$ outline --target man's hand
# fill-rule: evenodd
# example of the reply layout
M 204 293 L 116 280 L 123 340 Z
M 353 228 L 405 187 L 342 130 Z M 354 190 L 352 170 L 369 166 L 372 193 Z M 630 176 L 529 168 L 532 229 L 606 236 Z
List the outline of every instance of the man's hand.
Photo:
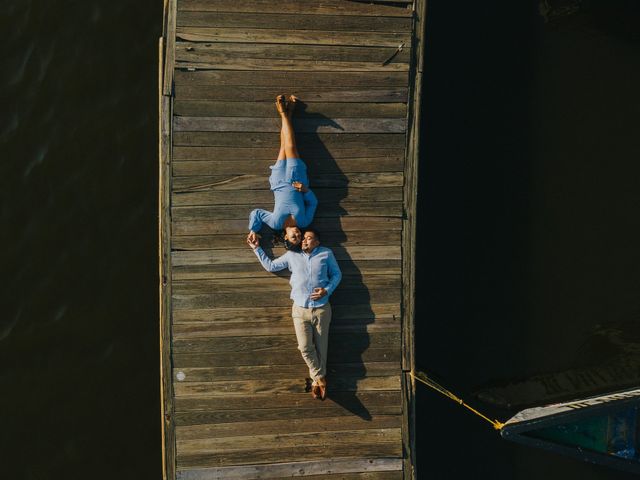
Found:
M 259 245 L 259 236 L 254 232 L 252 231 L 248 234 L 247 239 L 247 243 L 251 248 L 255 250 Z
M 311 301 L 312 300 L 317 300 L 327 295 L 327 290 L 321 287 L 316 287 L 318 288 L 314 288 L 313 292 L 310 296 Z
M 300 182 L 296 181 L 294 181 L 293 183 L 292 181 L 292 186 L 298 191 L 304 193 L 308 191 L 308 189 L 305 185 Z

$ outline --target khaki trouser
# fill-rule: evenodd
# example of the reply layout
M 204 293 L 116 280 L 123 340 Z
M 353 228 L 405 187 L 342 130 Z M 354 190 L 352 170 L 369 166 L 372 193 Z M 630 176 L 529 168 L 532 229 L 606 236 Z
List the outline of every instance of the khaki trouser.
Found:
M 330 304 L 328 303 L 321 307 L 311 308 L 303 308 L 294 304 L 292 308 L 292 314 L 294 326 L 298 343 L 298 348 L 309 369 L 310 377 L 315 380 L 326 375 L 327 354 L 329 330 L 332 312 Z

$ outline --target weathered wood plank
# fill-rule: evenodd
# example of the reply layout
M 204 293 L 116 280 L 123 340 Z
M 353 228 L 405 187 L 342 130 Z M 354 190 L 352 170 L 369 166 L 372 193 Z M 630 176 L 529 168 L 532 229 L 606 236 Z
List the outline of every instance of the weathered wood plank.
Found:
M 252 132 L 247 134 L 241 133 L 215 132 L 176 132 L 173 136 L 174 145 L 185 146 L 210 146 L 233 147 L 251 147 L 264 146 L 269 147 L 276 151 L 279 144 L 279 135 L 275 133 L 264 133 Z M 303 133 L 296 135 L 296 140 L 299 145 L 303 145 L 308 149 L 315 149 L 325 146 L 334 146 L 338 145 L 342 148 L 400 148 L 404 150 L 405 134 L 348 134 L 344 135 L 332 133 L 323 133 L 315 134 Z
M 359 459 L 337 458 L 333 458 L 329 460 L 283 463 L 263 465 L 250 465 L 239 467 L 225 467 L 183 470 L 178 471 L 178 480 L 208 480 L 217 479 L 242 480 L 288 478 L 294 477 L 323 476 L 330 472 L 336 474 L 349 474 L 357 472 L 371 473 L 380 472 L 394 472 L 402 469 L 402 460 L 397 458 L 363 458 Z M 388 477 L 370 477 L 380 480 Z
M 226 235 L 210 235 L 176 236 L 172 238 L 171 247 L 174 250 L 200 250 L 229 249 L 238 248 L 246 244 L 246 234 L 236 234 Z M 400 232 L 394 231 L 381 231 L 373 235 L 362 235 L 356 232 L 344 232 L 340 233 L 332 232 L 323 232 L 322 239 L 322 244 L 333 249 L 347 243 L 354 247 L 359 246 L 365 248 L 370 246 L 387 245 L 397 245 L 400 241 Z M 273 236 L 265 232 L 262 235 L 262 241 L 264 245 L 271 245 Z
M 214 87 L 236 87 L 240 86 L 267 87 L 284 89 L 306 87 L 314 88 L 333 87 L 407 87 L 409 79 L 408 72 L 317 72 L 313 73 L 297 71 L 265 71 L 258 72 L 222 70 L 202 70 L 190 71 L 176 70 L 175 75 L 175 82 L 176 86 L 198 85 Z M 230 30 L 241 34 L 245 30 L 231 29 Z M 366 32 L 356 32 L 356 36 L 366 35 Z M 377 37 L 382 34 L 376 32 L 370 35 Z M 277 34 L 282 35 L 282 31 L 278 29 Z
M 402 202 L 346 202 L 334 202 L 330 203 L 326 202 L 316 211 L 315 218 L 335 218 L 341 216 L 374 217 L 402 217 Z M 247 218 L 256 205 L 210 205 L 208 206 L 188 206 L 172 208 L 172 215 L 175 220 L 183 222 L 190 221 L 210 221 L 226 219 Z
M 217 323 L 215 329 L 208 328 L 200 322 L 192 325 L 183 323 L 173 327 L 173 332 L 176 338 L 194 338 L 207 336 L 226 337 L 245 336 L 249 335 L 258 336 L 284 334 L 291 334 L 293 326 L 290 320 L 269 324 L 261 321 L 254 321 L 248 319 L 244 321 L 235 323 L 231 322 Z M 360 320 L 336 322 L 332 320 L 331 332 L 356 332 L 364 335 L 374 333 L 400 331 L 399 316 L 398 320 L 390 319 L 379 319 L 374 322 Z
M 336 118 L 332 119 L 324 118 L 301 118 L 294 121 L 294 127 L 297 133 L 334 133 L 338 134 L 361 133 L 403 133 L 406 129 L 406 119 L 398 118 Z M 246 132 L 280 132 L 282 122 L 276 119 L 241 117 L 192 117 L 174 116 L 173 123 L 174 131 Z M 340 92 L 341 97 L 346 92 Z M 368 93 L 372 93 L 371 89 Z
M 174 369 L 172 377 L 176 380 L 182 378 L 186 381 L 194 381 L 198 382 L 209 381 L 218 381 L 224 379 L 242 380 L 247 379 L 277 380 L 283 378 L 295 377 L 304 378 L 308 375 L 308 369 L 304 363 L 297 363 L 284 365 L 214 367 L 188 368 Z M 330 363 L 327 368 L 328 376 L 374 377 L 395 375 L 400 372 L 400 364 L 392 362 L 371 362 L 367 363 L 338 364 Z
M 268 160 L 271 164 L 275 163 L 277 152 L 273 149 L 262 147 L 254 148 L 250 147 L 218 146 L 175 146 L 172 153 L 172 161 L 178 162 L 187 161 L 207 161 L 226 160 L 231 163 L 238 161 L 259 160 Z M 376 148 L 366 147 L 344 148 L 339 145 L 327 146 L 323 145 L 320 149 L 309 145 L 300 144 L 298 148 L 302 157 L 309 166 L 313 161 L 331 163 L 347 159 L 390 158 L 396 158 L 400 156 L 404 159 L 405 153 L 404 147 L 400 148 L 393 147 L 389 148 L 382 147 Z
M 336 405 L 326 408 L 317 409 L 312 406 L 291 408 L 261 408 L 254 410 L 248 410 L 244 409 L 211 411 L 201 410 L 184 411 L 175 413 L 175 425 L 188 425 L 217 424 L 241 422 L 251 422 L 271 420 L 319 419 L 334 416 L 348 417 L 356 415 L 365 418 L 376 415 L 401 415 L 401 408 L 400 404 L 382 405 L 357 405 L 353 403 L 348 410 Z
M 172 252 L 172 266 L 195 265 L 224 264 L 234 264 L 238 265 L 247 264 L 256 264 L 260 265 L 258 260 L 252 249 L 247 246 L 243 248 L 223 250 L 199 251 L 178 251 Z M 396 245 L 382 246 L 371 246 L 364 249 L 348 245 L 343 247 L 334 247 L 333 252 L 339 264 L 341 260 L 401 260 L 401 253 L 400 246 Z M 278 256 L 284 254 L 285 250 L 281 247 L 273 248 L 272 254 Z M 273 274 L 270 274 L 270 278 L 273 278 Z
M 300 110 L 304 111 L 315 103 L 360 103 L 364 102 L 377 103 L 407 103 L 407 86 L 389 87 L 307 87 L 295 86 L 288 90 L 287 93 L 296 95 L 307 105 Z M 227 101 L 232 109 L 235 103 L 262 102 L 269 104 L 274 123 L 276 115 L 274 101 L 277 91 L 272 87 L 228 86 L 212 88 L 211 86 L 195 85 L 176 86 L 176 99 L 182 101 L 187 100 L 210 101 Z M 332 118 L 312 118 L 311 120 L 337 121 Z M 304 121 L 300 122 L 294 117 L 294 122 L 297 130 L 300 123 L 304 126 Z M 281 130 L 278 125 L 277 131 Z
M 273 191 L 267 189 L 257 190 L 235 190 L 231 196 L 227 190 L 215 190 L 188 192 L 175 192 L 172 196 L 172 205 L 176 207 L 185 206 L 195 206 L 246 205 L 252 207 L 273 205 Z M 313 190 L 321 205 L 329 204 L 338 205 L 344 205 L 346 209 L 351 204 L 361 202 L 373 202 L 377 203 L 394 202 L 402 202 L 402 187 L 373 187 L 371 188 L 319 188 Z M 207 170 L 198 168 L 201 164 L 207 167 L 209 162 L 181 162 L 191 164 L 198 171 L 209 174 L 217 169 L 211 168 Z M 257 169 L 254 161 L 253 172 Z M 176 163 L 174 163 L 174 175 L 176 171 Z M 193 174 L 193 170 L 184 169 Z
M 349 72 L 406 72 L 410 66 L 406 63 L 398 63 L 392 62 L 383 64 L 377 61 L 365 62 L 352 61 L 310 60 L 245 58 L 238 58 L 221 55 L 210 54 L 205 58 L 188 61 L 182 60 L 176 63 L 176 68 L 183 69 L 203 70 L 212 69 L 218 70 L 273 71 L 280 71 L 287 70 L 291 71 L 324 72 L 338 71 Z
M 249 318 L 255 321 L 274 322 L 285 320 L 290 320 L 290 311 L 277 307 L 265 307 L 257 310 L 253 308 L 242 307 L 240 308 L 219 308 L 207 310 L 200 309 L 196 310 L 182 310 L 178 312 L 174 312 L 173 323 L 177 324 L 187 322 L 235 322 L 245 320 Z M 340 306 L 336 305 L 332 307 L 332 321 L 347 320 L 389 318 L 400 315 L 399 305 L 389 304 L 353 304 L 347 306 Z
M 185 339 L 179 338 L 173 339 L 172 345 L 174 354 L 211 353 L 228 353 L 239 354 L 245 352 L 260 352 L 259 355 L 266 354 L 272 351 L 297 351 L 297 341 L 293 332 L 289 335 L 283 335 L 255 337 L 250 336 L 218 338 L 219 337 L 189 338 Z M 395 332 L 388 332 L 366 335 L 346 333 L 331 334 L 329 345 L 330 351 L 344 349 L 350 349 L 354 351 L 366 349 L 376 349 L 400 347 L 400 335 Z
M 278 365 L 289 364 L 302 361 L 299 351 L 293 346 L 283 351 L 271 351 L 261 352 L 259 356 L 252 352 L 238 352 L 231 356 L 227 353 L 217 353 L 173 354 L 174 368 L 199 367 L 212 366 L 219 367 L 236 365 L 237 366 L 260 365 Z M 352 349 L 343 351 L 338 350 L 329 354 L 329 361 L 337 363 L 378 362 L 394 362 L 400 359 L 400 349 L 396 348 L 369 348 L 361 352 Z
M 232 12 L 247 13 L 296 14 L 296 18 L 305 15 L 346 15 L 350 16 L 359 15 L 366 16 L 411 17 L 411 10 L 401 7 L 353 2 L 346 2 L 339 0 L 324 0 L 320 2 L 300 2 L 296 0 L 280 0 L 275 4 L 270 0 L 253 0 L 249 2 L 238 2 L 234 0 L 181 0 L 178 7 L 179 11 L 193 11 L 202 12 L 206 11 L 220 13 Z M 296 23 L 282 23 L 278 25 L 296 25 Z
M 181 177 L 173 178 L 173 192 L 205 191 L 210 190 L 231 190 L 235 191 L 243 189 L 260 190 L 269 186 L 267 175 L 217 175 L 213 176 Z M 404 181 L 403 174 L 399 172 L 377 172 L 373 173 L 352 173 L 347 176 L 342 174 L 326 174 L 310 177 L 310 188 L 343 188 L 348 187 L 352 188 L 393 187 L 402 186 Z
M 175 382 L 175 396 L 201 395 L 224 396 L 264 394 L 306 393 L 306 384 L 302 377 L 288 379 L 280 378 L 276 381 L 269 379 L 235 380 L 223 380 L 204 382 Z M 348 391 L 355 392 L 400 390 L 400 374 L 398 369 L 398 375 L 383 377 L 368 377 L 360 378 L 341 376 L 334 376 L 330 378 L 330 392 L 337 392 Z
M 357 63 L 366 62 L 372 62 L 382 66 L 383 62 L 396 52 L 397 45 L 390 47 L 374 47 L 327 45 L 254 44 L 240 43 L 201 43 L 177 41 L 175 47 L 176 62 L 193 62 L 208 63 L 222 61 L 236 61 L 244 59 L 253 60 L 273 60 L 304 61 L 353 62 Z M 394 64 L 408 64 L 410 57 L 411 46 L 407 46 L 395 55 L 393 59 Z
M 296 113 L 296 118 L 321 118 L 330 119 L 335 117 L 348 118 L 406 118 L 406 103 L 343 102 L 314 102 L 307 104 Z M 190 99 L 175 100 L 174 109 L 175 115 L 188 116 L 235 117 L 274 118 L 274 105 L 270 102 L 229 102 L 212 100 Z M 264 73 L 272 72 L 249 72 L 259 77 Z M 281 91 L 290 91 L 292 88 L 276 87 Z
M 262 278 L 250 279 L 244 278 L 217 280 L 215 279 L 205 279 L 174 281 L 172 287 L 172 293 L 184 295 L 189 294 L 204 294 L 212 292 L 219 293 L 231 293 L 246 290 L 250 290 L 254 292 L 275 291 L 281 291 L 288 292 L 292 289 L 287 278 L 275 277 L 269 278 Z M 370 289 L 389 288 L 398 290 L 401 286 L 401 277 L 398 275 L 371 275 L 366 277 L 366 287 Z M 363 284 L 363 279 L 359 277 L 344 276 L 339 288 L 342 290 L 359 289 Z
M 403 477 L 403 472 L 399 470 L 397 471 L 371 472 L 357 473 L 349 473 L 345 474 L 341 473 L 332 473 L 320 475 L 316 475 L 304 476 L 304 480 L 320 480 L 318 479 L 327 480 L 401 480 Z M 277 477 L 271 480 L 284 480 L 289 479 L 292 477 Z
M 401 428 L 401 418 L 396 415 L 377 415 L 367 420 L 357 416 L 347 417 L 342 416 L 334 417 L 326 417 L 321 423 L 301 419 L 285 420 L 272 420 L 253 422 L 244 422 L 178 426 L 175 431 L 178 441 L 213 438 L 223 438 L 243 436 L 277 434 L 281 432 L 298 433 L 349 431 L 390 428 Z
M 270 434 L 259 434 L 243 436 L 212 438 L 202 438 L 178 440 L 177 445 L 178 449 L 182 455 L 209 454 L 217 456 L 224 452 L 236 452 L 242 450 L 251 450 L 267 448 L 274 449 L 288 449 L 303 446 L 308 449 L 329 444 L 336 446 L 340 445 L 350 447 L 355 444 L 374 444 L 394 442 L 399 443 L 401 433 L 399 428 L 379 428 L 377 429 L 364 429 L 349 431 L 324 431 Z
M 386 33 L 376 32 L 328 32 L 309 30 L 254 28 L 247 28 L 243 29 L 233 28 L 205 27 L 177 27 L 176 36 L 183 40 L 193 42 L 225 42 L 258 44 L 263 43 L 297 45 L 319 45 L 389 47 L 396 47 L 401 44 L 410 45 L 411 32 L 393 32 Z
M 178 27 L 189 26 L 218 27 L 229 28 L 270 28 L 282 31 L 281 25 L 295 25 L 296 29 L 302 30 L 331 31 L 340 32 L 344 31 L 367 32 L 409 32 L 412 28 L 412 19 L 401 17 L 369 16 L 310 15 L 298 15 L 291 12 L 279 13 L 233 13 L 196 11 L 198 12 L 178 10 L 177 23 Z
M 175 478 L 176 453 L 175 446 L 175 426 L 173 418 L 173 394 L 171 374 L 171 353 L 170 349 L 171 339 L 171 271 L 170 254 L 171 224 L 166 215 L 170 208 L 171 148 L 171 98 L 165 95 L 165 78 L 170 85 L 171 81 L 165 76 L 173 71 L 171 65 L 167 73 L 166 62 L 172 62 L 172 53 L 165 58 L 166 38 L 160 38 L 159 43 L 158 84 L 158 135 L 159 139 L 158 154 L 158 214 L 159 218 L 158 227 L 159 319 L 160 386 L 161 431 L 162 441 L 162 466 L 163 476 L 166 480 Z M 167 30 L 164 35 L 172 36 L 175 28 L 175 1 L 168 1 L 164 8 Z M 170 47 L 173 48 L 173 40 Z
M 255 263 L 244 264 L 198 265 L 191 265 L 177 266 L 173 268 L 173 278 L 177 280 L 184 279 L 207 278 L 228 278 L 251 277 L 257 278 L 272 275 L 264 270 L 260 264 L 256 261 Z M 376 274 L 380 275 L 389 274 L 399 274 L 401 271 L 401 260 L 340 260 L 340 267 L 344 274 Z
M 340 407 L 347 409 L 352 406 L 364 407 L 390 405 L 401 405 L 401 391 L 376 391 L 374 392 L 337 392 L 326 397 L 325 401 L 319 402 L 311 397 L 308 393 L 302 393 L 270 395 L 236 396 L 230 397 L 206 396 L 208 395 L 176 397 L 175 402 L 175 411 L 191 411 L 200 410 L 209 411 L 246 409 L 244 410 L 279 408 L 315 408 L 319 410 Z
M 347 450 L 344 445 L 322 445 L 300 451 L 300 449 L 287 449 L 269 448 L 224 452 L 214 456 L 207 453 L 202 454 L 188 455 L 178 455 L 178 467 L 198 467 L 251 464 L 256 463 L 275 463 L 305 460 L 317 460 L 342 456 L 352 458 L 375 457 L 398 457 L 402 455 L 402 444 L 398 442 L 388 442 L 390 443 L 362 444 L 351 444 Z

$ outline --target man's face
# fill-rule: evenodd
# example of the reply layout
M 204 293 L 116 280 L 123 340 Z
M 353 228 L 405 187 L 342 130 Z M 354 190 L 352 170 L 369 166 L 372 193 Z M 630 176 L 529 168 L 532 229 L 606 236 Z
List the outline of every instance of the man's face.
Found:
M 309 253 L 315 249 L 320 243 L 313 232 L 305 232 L 304 236 L 302 240 L 302 250 L 307 253 Z
M 301 230 L 297 227 L 287 227 L 285 230 L 285 239 L 289 241 L 292 245 L 296 246 L 300 244 L 302 239 Z

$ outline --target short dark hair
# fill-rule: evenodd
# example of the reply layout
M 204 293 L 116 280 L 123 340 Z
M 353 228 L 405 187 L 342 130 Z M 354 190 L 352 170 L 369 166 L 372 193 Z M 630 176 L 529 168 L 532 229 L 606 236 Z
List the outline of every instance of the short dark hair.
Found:
M 318 231 L 314 228 L 306 228 L 304 232 L 305 233 L 309 232 L 313 233 L 317 241 L 321 241 L 321 237 Z

